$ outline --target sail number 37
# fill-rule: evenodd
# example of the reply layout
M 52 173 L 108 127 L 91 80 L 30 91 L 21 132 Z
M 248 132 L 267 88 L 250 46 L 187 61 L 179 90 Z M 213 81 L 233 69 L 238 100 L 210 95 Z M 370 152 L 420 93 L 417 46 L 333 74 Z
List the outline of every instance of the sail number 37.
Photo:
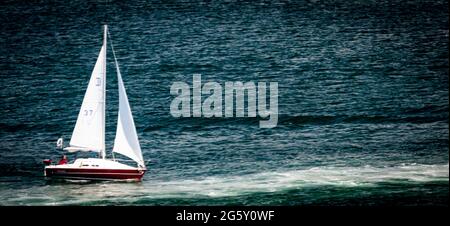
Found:
M 84 110 L 84 116 L 92 116 L 93 112 L 93 110 Z

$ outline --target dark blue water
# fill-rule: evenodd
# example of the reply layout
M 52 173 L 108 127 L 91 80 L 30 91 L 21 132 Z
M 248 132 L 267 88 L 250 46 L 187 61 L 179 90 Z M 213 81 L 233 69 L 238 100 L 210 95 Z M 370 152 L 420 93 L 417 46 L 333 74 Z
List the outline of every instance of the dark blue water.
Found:
M 253 2 L 217 1 L 167 2 L 77 1 L 56 3 L 52 1 L 2 1 L 0 9 L 0 100 L 0 205 L 330 205 L 334 206 L 373 205 L 448 205 L 449 195 L 449 51 L 449 21 L 448 2 L 444 1 L 261 1 Z M 142 183 L 60 183 L 46 182 L 43 177 L 42 159 L 60 157 L 61 153 L 55 149 L 56 138 L 62 137 L 69 141 L 86 87 L 102 41 L 102 25 L 107 21 L 121 68 L 142 148 L 149 170 Z M 193 73 L 201 73 L 203 82 L 252 81 L 279 82 L 279 125 L 272 129 L 260 129 L 258 118 L 175 118 L 170 115 L 170 87 L 173 82 L 182 81 L 191 84 Z M 117 88 L 113 62 L 109 57 L 107 100 L 107 147 L 112 150 L 117 114 Z M 75 159 L 83 154 L 70 154 L 69 159 Z

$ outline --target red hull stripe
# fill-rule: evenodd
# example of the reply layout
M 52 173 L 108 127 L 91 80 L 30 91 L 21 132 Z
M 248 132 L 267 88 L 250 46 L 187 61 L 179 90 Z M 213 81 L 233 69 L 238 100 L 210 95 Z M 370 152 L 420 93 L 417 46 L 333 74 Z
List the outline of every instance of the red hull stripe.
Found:
M 101 169 L 60 169 L 52 169 L 46 168 L 46 176 L 49 177 L 70 178 L 75 179 L 88 179 L 111 180 L 130 180 L 128 179 L 137 180 L 141 180 L 146 170 L 123 170 Z

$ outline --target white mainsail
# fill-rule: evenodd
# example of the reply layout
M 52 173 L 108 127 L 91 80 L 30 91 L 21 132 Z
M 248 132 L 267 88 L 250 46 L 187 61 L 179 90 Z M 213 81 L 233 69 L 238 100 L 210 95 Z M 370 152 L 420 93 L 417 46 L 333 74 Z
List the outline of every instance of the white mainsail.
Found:
M 113 152 L 119 153 L 128 157 L 132 159 L 138 163 L 141 167 L 145 167 L 141 150 L 133 118 L 125 89 L 117 60 L 115 55 L 114 48 L 112 48 L 117 72 L 118 80 L 119 104 L 119 109 L 117 126 L 116 135 L 114 143 Z
M 107 28 L 105 24 L 105 32 L 103 44 L 102 46 L 90 79 L 77 120 L 70 142 L 70 147 L 64 149 L 70 151 L 93 151 L 100 152 L 104 159 L 105 153 L 105 99 L 106 65 L 106 36 Z

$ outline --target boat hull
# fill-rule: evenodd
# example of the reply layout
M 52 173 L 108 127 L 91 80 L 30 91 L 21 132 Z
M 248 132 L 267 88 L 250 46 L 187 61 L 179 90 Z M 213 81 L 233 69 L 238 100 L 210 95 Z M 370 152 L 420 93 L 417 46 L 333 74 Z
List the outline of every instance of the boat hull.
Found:
M 73 179 L 86 180 L 114 180 L 137 181 L 141 181 L 144 174 L 145 174 L 145 170 L 139 169 L 93 169 L 71 168 L 45 168 L 45 176 L 49 178 Z

